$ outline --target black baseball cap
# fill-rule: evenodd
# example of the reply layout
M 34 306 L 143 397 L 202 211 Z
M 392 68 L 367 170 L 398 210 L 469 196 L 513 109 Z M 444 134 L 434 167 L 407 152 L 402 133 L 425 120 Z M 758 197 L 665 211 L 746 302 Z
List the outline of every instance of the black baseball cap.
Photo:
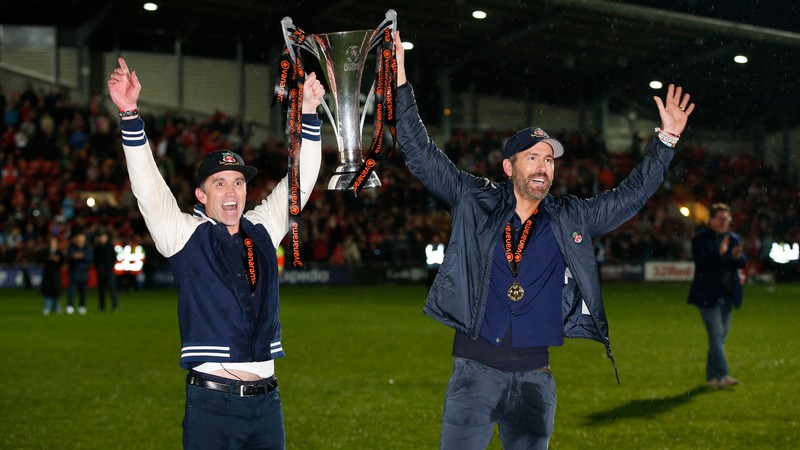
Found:
M 547 142 L 553 149 L 554 158 L 560 158 L 564 153 L 564 149 L 562 144 L 557 140 L 549 137 L 549 135 L 540 128 L 536 127 L 529 127 L 515 133 L 507 142 L 504 148 L 503 154 L 505 159 L 507 159 L 519 152 L 530 148 L 540 142 Z
M 238 154 L 229 150 L 221 150 L 212 152 L 205 156 L 199 166 L 197 172 L 197 182 L 200 186 L 208 176 L 222 171 L 231 170 L 237 171 L 243 174 L 248 182 L 257 175 L 258 171 L 256 168 L 244 164 L 242 157 Z

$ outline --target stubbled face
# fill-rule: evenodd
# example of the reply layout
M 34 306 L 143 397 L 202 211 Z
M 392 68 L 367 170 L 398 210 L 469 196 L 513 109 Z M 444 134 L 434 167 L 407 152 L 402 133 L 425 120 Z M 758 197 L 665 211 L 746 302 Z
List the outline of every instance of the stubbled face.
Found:
M 240 220 L 244 210 L 246 197 L 246 183 L 244 175 L 237 171 L 227 170 L 210 175 L 195 192 L 197 199 L 205 206 L 206 214 L 210 217 L 227 226 L 231 235 L 238 233 Z
M 539 142 L 530 148 L 520 152 L 503 162 L 505 172 L 511 179 L 514 186 L 515 193 L 525 199 L 534 202 L 543 199 L 549 191 L 552 185 L 554 173 L 554 160 L 552 147 L 544 142 Z

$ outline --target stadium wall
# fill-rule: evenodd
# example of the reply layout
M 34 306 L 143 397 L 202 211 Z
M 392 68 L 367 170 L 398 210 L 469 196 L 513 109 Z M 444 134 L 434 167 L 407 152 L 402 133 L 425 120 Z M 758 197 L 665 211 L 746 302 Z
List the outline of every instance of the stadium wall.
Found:
M 303 270 L 286 270 L 281 272 L 280 281 L 283 285 L 335 284 L 356 284 L 360 285 L 379 284 L 408 284 L 427 283 L 431 281 L 435 271 L 431 271 L 422 263 L 372 263 L 359 266 L 343 266 L 315 265 Z M 601 267 L 601 278 L 605 281 L 681 281 L 691 280 L 694 270 L 694 263 L 682 261 L 662 261 L 641 263 L 609 264 Z M 41 282 L 42 274 L 41 266 L 31 266 L 26 268 L 16 267 L 0 267 L 0 287 L 38 287 Z M 172 286 L 173 280 L 169 269 L 165 267 L 155 270 L 151 275 L 152 286 L 163 287 Z M 143 286 L 146 282 L 144 273 L 131 274 L 136 278 L 136 285 Z M 89 287 L 96 287 L 96 276 L 93 270 L 90 276 Z M 65 288 L 67 280 L 65 267 L 61 278 Z

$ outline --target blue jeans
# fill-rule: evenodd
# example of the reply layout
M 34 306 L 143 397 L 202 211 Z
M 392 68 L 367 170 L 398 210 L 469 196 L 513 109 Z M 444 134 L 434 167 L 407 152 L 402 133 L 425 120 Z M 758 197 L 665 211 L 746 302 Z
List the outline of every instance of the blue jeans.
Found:
M 87 281 L 76 281 L 70 280 L 68 286 L 68 306 L 74 306 L 74 300 L 76 289 L 79 297 L 79 307 L 86 307 L 87 285 Z
M 61 311 L 59 302 L 58 297 L 52 296 L 44 296 L 43 305 L 43 310 L 48 313 L 52 312 L 56 313 L 60 313 Z
M 280 396 L 278 388 L 261 395 L 243 397 L 233 394 L 211 390 L 201 387 L 187 384 L 185 414 L 183 421 L 183 449 L 199 449 L 215 450 L 226 449 L 250 449 L 281 450 L 285 449 L 285 434 Z M 218 379 L 218 377 L 203 375 L 208 379 Z
M 454 367 L 446 394 L 442 422 L 441 449 L 466 450 L 486 448 L 491 440 L 495 423 L 499 428 L 503 449 L 546 449 L 553 431 L 556 406 L 556 391 L 553 377 L 548 368 L 521 372 L 508 372 L 497 370 L 474 361 L 456 357 L 453 362 Z
M 716 306 L 709 308 L 699 308 L 700 314 L 704 323 L 708 336 L 709 345 L 707 357 L 706 372 L 707 381 L 714 379 L 720 379 L 729 374 L 727 363 L 724 352 L 724 344 L 729 332 L 731 321 L 733 306 L 732 301 L 720 298 Z

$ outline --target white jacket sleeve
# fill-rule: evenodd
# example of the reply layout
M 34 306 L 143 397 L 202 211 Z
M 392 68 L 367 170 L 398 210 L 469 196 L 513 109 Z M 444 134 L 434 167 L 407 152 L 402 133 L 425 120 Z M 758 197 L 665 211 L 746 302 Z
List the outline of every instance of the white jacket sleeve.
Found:
M 245 213 L 245 217 L 254 223 L 261 223 L 269 233 L 276 248 L 290 228 L 288 223 L 289 215 L 288 209 L 289 201 L 289 180 L 287 174 L 261 203 L 252 210 Z M 321 121 L 317 119 L 315 115 L 304 114 L 302 126 L 302 142 L 299 155 L 301 203 L 301 208 L 304 207 L 310 196 L 316 183 L 321 163 L 321 139 L 320 135 Z
M 149 231 L 159 252 L 166 257 L 170 257 L 182 249 L 198 225 L 206 220 L 181 212 L 177 202 L 158 169 L 150 146 L 144 132 L 144 123 L 141 119 L 121 121 L 122 141 L 132 190 Z

